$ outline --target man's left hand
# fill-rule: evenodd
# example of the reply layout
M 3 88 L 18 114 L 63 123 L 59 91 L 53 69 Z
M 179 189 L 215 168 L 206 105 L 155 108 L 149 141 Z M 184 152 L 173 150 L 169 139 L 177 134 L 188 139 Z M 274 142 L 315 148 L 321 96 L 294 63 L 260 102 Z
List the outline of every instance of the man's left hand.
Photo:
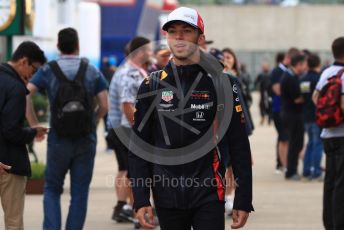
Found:
M 241 228 L 245 225 L 247 220 L 249 216 L 249 213 L 245 211 L 239 210 L 233 210 L 232 216 L 233 222 L 233 224 L 231 226 L 232 229 L 237 229 Z

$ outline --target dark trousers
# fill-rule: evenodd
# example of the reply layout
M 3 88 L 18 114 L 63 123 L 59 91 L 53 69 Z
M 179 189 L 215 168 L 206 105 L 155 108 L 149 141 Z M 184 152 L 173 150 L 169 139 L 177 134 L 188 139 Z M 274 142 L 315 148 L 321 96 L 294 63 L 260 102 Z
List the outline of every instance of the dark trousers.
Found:
M 304 129 L 303 118 L 302 114 L 294 113 L 296 114 L 289 113 L 287 114 L 283 114 L 282 116 L 283 122 L 287 131 L 289 145 L 288 150 L 288 158 L 287 167 L 286 178 L 292 177 L 293 175 L 297 174 L 297 171 L 299 155 L 303 147 L 304 139 Z
M 279 142 L 282 141 L 287 141 L 288 139 L 288 137 L 282 121 L 281 114 L 280 112 L 274 112 L 273 111 L 272 116 L 276 130 L 278 134 L 278 138 L 276 144 L 276 169 L 278 169 L 282 167 L 282 164 L 279 157 Z
M 326 155 L 326 169 L 324 186 L 323 209 L 323 220 L 326 230 L 340 230 L 344 229 L 344 137 L 339 138 L 334 138 L 324 139 L 324 147 Z
M 224 218 L 224 203 L 219 201 L 213 201 L 201 206 L 197 208 L 184 210 L 182 209 L 172 209 L 162 208 L 156 207 L 158 217 L 161 230 L 191 230 L 191 226 L 193 230 L 225 230 L 224 223 L 225 223 Z

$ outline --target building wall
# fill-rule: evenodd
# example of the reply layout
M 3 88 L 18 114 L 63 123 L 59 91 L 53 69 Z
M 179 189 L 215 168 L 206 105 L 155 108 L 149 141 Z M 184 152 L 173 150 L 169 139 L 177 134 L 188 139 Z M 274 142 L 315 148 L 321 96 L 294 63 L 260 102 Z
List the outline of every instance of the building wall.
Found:
M 295 7 L 259 6 L 250 5 L 248 6 L 191 6 L 197 9 L 204 19 L 206 38 L 216 41 L 214 45 L 221 48 L 227 46 L 229 46 L 236 50 L 256 51 L 277 50 L 287 49 L 292 46 L 314 50 L 318 50 L 329 51 L 331 42 L 337 37 L 344 35 L 344 6 L 338 5 L 327 6 L 321 5 L 315 5 L 311 6 L 303 5 Z
M 331 48 L 332 41 L 337 37 L 344 36 L 344 6 L 340 5 L 302 5 L 295 7 L 268 6 L 264 5 L 260 6 L 253 5 L 239 6 L 232 5 L 216 6 L 199 6 L 193 5 L 189 7 L 196 8 L 204 20 L 205 28 L 205 33 L 207 40 L 214 40 L 214 44 L 209 47 L 223 48 L 228 46 L 234 50 L 240 63 L 245 63 L 253 81 L 260 71 L 260 67 L 263 62 L 269 63 L 271 68 L 275 66 L 275 56 L 278 51 L 285 51 L 291 47 L 296 47 L 300 49 L 307 49 L 320 55 L 323 64 L 327 63 L 332 61 Z

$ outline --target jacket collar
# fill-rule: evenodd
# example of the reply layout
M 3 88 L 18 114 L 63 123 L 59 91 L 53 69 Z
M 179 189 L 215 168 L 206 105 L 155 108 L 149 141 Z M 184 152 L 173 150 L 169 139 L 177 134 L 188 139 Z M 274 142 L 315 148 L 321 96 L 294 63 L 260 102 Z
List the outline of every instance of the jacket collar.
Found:
M 25 87 L 27 95 L 30 92 L 28 91 L 24 82 L 21 78 L 20 76 L 14 68 L 10 65 L 6 63 L 2 63 L 1 65 L 0 63 L 0 69 L 5 72 L 10 76 L 19 82 Z
M 320 74 L 314 70 L 310 70 L 309 69 L 308 74 Z M 343 66 L 344 66 L 344 65 L 343 64 Z
M 287 72 L 288 67 L 282 63 L 279 63 L 278 67 L 285 72 L 286 70 Z
M 344 63 L 339 62 L 335 61 L 333 65 L 338 66 L 344 67 Z
M 178 66 L 175 65 L 172 59 L 171 59 L 165 67 L 164 70 L 167 74 L 173 74 L 173 69 L 175 66 L 177 70 L 180 69 L 186 69 L 189 73 L 192 72 L 197 72 L 201 71 L 208 74 L 208 76 L 221 75 L 223 72 L 223 68 L 224 68 L 223 64 L 219 62 L 216 58 L 209 54 L 205 53 L 201 51 L 201 53 L 200 62 L 195 64 L 186 65 Z

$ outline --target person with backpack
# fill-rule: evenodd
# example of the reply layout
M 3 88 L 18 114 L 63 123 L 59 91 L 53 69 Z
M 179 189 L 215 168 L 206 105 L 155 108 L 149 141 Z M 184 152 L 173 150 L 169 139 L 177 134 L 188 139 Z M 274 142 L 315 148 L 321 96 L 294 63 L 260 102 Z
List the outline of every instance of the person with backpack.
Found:
M 323 71 L 317 84 L 316 89 L 313 94 L 313 100 L 316 105 L 316 123 L 322 128 L 321 137 L 323 140 L 324 148 L 326 156 L 326 167 L 324 183 L 323 208 L 323 222 L 326 230 L 344 229 L 344 156 L 344 73 L 344 37 L 339 37 L 332 42 L 332 52 L 335 62 Z
M 89 188 L 92 177 L 97 140 L 96 127 L 100 119 L 106 114 L 108 105 L 107 100 L 107 83 L 100 71 L 79 56 L 79 42 L 77 30 L 71 28 L 66 28 L 58 31 L 58 42 L 57 46 L 61 54 L 60 58 L 45 65 L 34 75 L 28 86 L 30 93 L 27 98 L 27 118 L 31 127 L 39 124 L 32 107 L 32 95 L 41 88 L 47 91 L 50 104 L 50 130 L 48 135 L 47 158 L 47 164 L 45 174 L 44 199 L 44 212 L 43 229 L 61 229 L 61 210 L 60 199 L 66 174 L 69 170 L 71 183 L 71 200 L 65 229 L 72 230 L 82 230 L 86 217 Z
M 321 180 L 322 178 L 321 161 L 323 153 L 323 147 L 320 135 L 321 130 L 316 123 L 316 109 L 314 104 L 312 100 L 312 95 L 315 89 L 315 87 L 320 77 L 321 63 L 319 56 L 315 54 L 310 54 L 307 59 L 308 68 L 309 68 L 308 72 L 301 78 L 300 85 L 301 93 L 304 100 L 303 110 L 304 126 L 306 132 L 308 136 L 308 141 L 303 161 L 303 172 L 302 176 L 310 180 Z
M 153 223 L 153 210 L 150 201 L 151 189 L 160 225 L 161 230 L 191 229 L 198 230 L 225 230 L 224 214 L 225 184 L 224 178 L 225 166 L 217 143 L 223 138 L 228 145 L 237 186 L 235 193 L 231 228 L 235 229 L 243 227 L 253 209 L 252 202 L 252 171 L 250 146 L 245 126 L 245 118 L 236 87 L 230 85 L 230 77 L 223 72 L 223 66 L 211 55 L 201 51 L 199 45 L 205 38 L 204 33 L 204 25 L 201 17 L 196 10 L 185 7 L 180 7 L 170 13 L 162 29 L 167 32 L 167 41 L 173 55 L 166 67 L 161 71 L 152 73 L 149 79 L 144 80 L 138 92 L 129 152 L 129 174 L 132 184 L 134 199 L 134 208 L 137 213 L 137 217 L 144 228 L 151 229 L 155 227 Z
M 24 126 L 26 101 L 25 99 L 28 92 L 26 85 L 33 75 L 46 61 L 43 51 L 34 43 L 30 41 L 25 41 L 19 45 L 8 62 L 0 64 L 0 165 L 0 197 L 2 206 L 4 213 L 5 230 L 13 229 L 20 230 L 24 229 L 23 215 L 24 211 L 25 193 L 27 178 L 31 176 L 31 168 L 27 149 L 26 145 L 32 142 L 36 138 L 42 139 L 49 129 L 39 126 L 29 128 Z

